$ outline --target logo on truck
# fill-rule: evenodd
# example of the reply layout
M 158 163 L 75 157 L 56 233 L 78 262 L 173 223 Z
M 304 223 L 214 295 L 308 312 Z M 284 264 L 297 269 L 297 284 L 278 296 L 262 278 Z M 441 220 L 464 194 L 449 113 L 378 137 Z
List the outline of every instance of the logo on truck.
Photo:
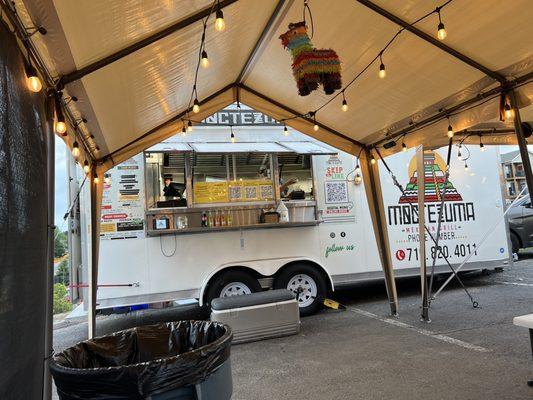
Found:
M 446 183 L 446 191 L 444 194 L 444 199 L 446 202 L 453 201 L 463 201 L 462 197 L 450 181 L 446 182 L 445 173 L 446 164 L 440 155 L 432 151 L 424 151 L 424 190 L 426 203 L 439 202 L 442 200 L 442 195 L 444 191 L 444 186 Z M 414 156 L 409 163 L 409 174 L 410 178 L 405 189 L 405 193 L 399 198 L 399 204 L 408 203 L 418 203 L 418 177 L 416 156 Z

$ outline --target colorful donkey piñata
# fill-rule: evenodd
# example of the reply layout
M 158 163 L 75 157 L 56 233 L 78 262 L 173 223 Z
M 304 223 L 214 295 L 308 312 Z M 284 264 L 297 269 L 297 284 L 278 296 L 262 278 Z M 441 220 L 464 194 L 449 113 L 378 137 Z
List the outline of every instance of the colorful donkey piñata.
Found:
M 329 95 L 342 87 L 340 61 L 335 51 L 331 49 L 315 49 L 311 43 L 307 32 L 307 28 L 305 22 L 289 23 L 289 30 L 280 36 L 283 46 L 290 51 L 293 59 L 292 67 L 294 76 L 298 87 L 299 95 L 306 96 L 318 88 L 320 82 L 323 86 L 324 92 Z

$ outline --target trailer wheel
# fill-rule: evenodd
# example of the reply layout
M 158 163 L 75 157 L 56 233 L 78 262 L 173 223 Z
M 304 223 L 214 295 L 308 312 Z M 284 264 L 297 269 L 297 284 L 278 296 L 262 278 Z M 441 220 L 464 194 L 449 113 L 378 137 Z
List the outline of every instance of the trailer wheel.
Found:
M 322 305 L 322 300 L 327 296 L 327 285 L 325 280 L 320 272 L 317 268 L 307 264 L 294 264 L 281 271 L 275 279 L 273 287 L 276 289 L 281 289 L 285 288 L 295 293 L 298 297 L 300 315 L 305 316 L 312 315 L 321 309 Z
M 215 278 L 215 280 L 210 283 L 206 295 L 206 303 L 209 307 L 213 299 L 221 297 L 225 297 L 248 294 L 261 291 L 261 286 L 258 280 L 254 278 L 251 274 L 241 271 L 227 271 Z

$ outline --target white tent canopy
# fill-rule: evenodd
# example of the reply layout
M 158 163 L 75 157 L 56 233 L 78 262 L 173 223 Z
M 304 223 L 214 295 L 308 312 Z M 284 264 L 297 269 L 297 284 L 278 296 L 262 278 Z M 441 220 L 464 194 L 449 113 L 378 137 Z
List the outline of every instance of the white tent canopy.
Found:
M 64 96 L 76 96 L 80 100 L 67 106 L 75 118 L 84 117 L 89 121 L 78 129 L 93 159 L 108 161 L 104 169 L 181 130 L 181 120 L 189 104 L 202 34 L 202 21 L 213 7 L 210 0 L 183 1 L 89 0 L 85 1 L 17 0 L 17 9 L 26 25 L 42 25 L 49 31 L 46 36 L 35 35 L 31 38 L 51 76 L 62 78 L 65 83 Z M 340 96 L 319 111 L 315 117 L 323 128 L 314 133 L 311 123 L 301 119 L 289 120 L 288 125 L 351 153 L 359 152 L 359 144 L 375 144 L 396 133 L 431 118 L 443 117 L 442 112 L 462 104 L 477 105 L 475 99 L 484 101 L 483 105 L 465 110 L 459 106 L 452 121 L 456 130 L 465 129 L 481 122 L 498 119 L 500 87 L 520 84 L 522 105 L 528 105 L 532 94 L 529 76 L 533 70 L 531 4 L 530 0 L 518 0 L 502 3 L 497 0 L 455 0 L 442 9 L 442 17 L 449 35 L 443 43 L 460 55 L 451 54 L 410 31 L 403 31 L 383 55 L 388 77 L 380 81 L 377 76 L 378 62 L 371 66 L 345 93 L 350 111 L 341 112 Z M 298 96 L 291 69 L 291 56 L 282 46 L 278 36 L 287 30 L 288 23 L 301 21 L 303 1 L 263 0 L 220 1 L 226 23 L 225 32 L 215 32 L 213 15 L 206 33 L 206 47 L 211 63 L 210 69 L 200 69 L 197 89 L 202 108 L 198 120 L 237 100 L 276 118 L 285 118 L 317 109 L 330 98 L 320 89 L 305 97 Z M 401 2 L 389 0 L 346 0 L 330 1 L 314 0 L 309 2 L 313 14 L 314 32 L 312 42 L 316 48 L 333 48 L 342 61 L 343 84 L 348 83 L 369 63 L 400 28 L 395 18 L 410 23 L 441 5 L 443 1 L 412 0 Z M 443 120 L 402 139 L 410 146 L 421 143 L 439 145 L 446 141 L 445 133 L 448 122 Z M 435 37 L 438 18 L 435 14 L 413 26 L 424 34 Z M 478 64 L 473 66 L 462 60 L 461 55 Z M 378 7 L 393 16 L 380 15 Z M 499 141 L 509 142 L 509 136 Z

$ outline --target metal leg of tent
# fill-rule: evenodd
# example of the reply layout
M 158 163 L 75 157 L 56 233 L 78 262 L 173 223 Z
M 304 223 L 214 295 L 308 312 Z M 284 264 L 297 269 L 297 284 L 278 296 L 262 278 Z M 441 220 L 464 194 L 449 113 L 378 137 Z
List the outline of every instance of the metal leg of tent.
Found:
M 396 316 L 398 311 L 398 301 L 389 243 L 382 195 L 379 176 L 378 165 L 371 165 L 371 155 L 369 150 L 365 149 L 360 161 L 362 170 L 362 175 L 365 182 L 365 189 L 369 205 L 376 240 L 384 274 L 386 287 L 391 313 L 392 315 Z
M 47 276 L 46 280 L 45 325 L 45 333 L 44 337 L 45 343 L 45 354 L 43 374 L 43 389 L 42 396 L 43 400 L 47 400 L 51 399 L 52 393 L 52 381 L 49 366 L 49 362 L 53 352 L 53 305 L 54 271 L 54 258 L 55 226 L 55 186 L 54 182 L 55 176 L 55 134 L 53 130 L 53 124 L 49 118 L 47 129 L 47 214 Z
M 98 260 L 97 255 L 97 242 L 98 238 L 97 233 L 97 222 L 96 218 L 97 214 L 97 184 L 94 183 L 95 174 L 95 165 L 93 164 L 90 175 L 90 188 L 91 210 L 91 259 L 89 263 L 88 274 L 88 294 L 87 298 L 88 302 L 88 339 L 95 337 L 96 331 L 96 307 L 97 285 L 97 264 Z
M 419 255 L 420 269 L 421 287 L 422 303 L 421 320 L 425 322 L 430 322 L 429 313 L 428 287 L 427 276 L 426 253 L 425 224 L 425 212 L 419 212 L 418 233 L 419 231 Z M 423 146 L 419 146 L 416 153 L 417 169 L 418 202 L 418 210 L 424 210 L 425 200 L 425 176 L 424 153 Z
M 530 194 L 533 193 L 533 175 L 529 153 L 527 147 L 527 143 L 522 126 L 522 123 L 519 109 L 517 104 L 516 97 L 514 90 L 511 90 L 509 93 L 511 104 L 514 114 L 514 122 L 515 130 L 518 142 L 520 153 L 525 174 L 528 190 Z

